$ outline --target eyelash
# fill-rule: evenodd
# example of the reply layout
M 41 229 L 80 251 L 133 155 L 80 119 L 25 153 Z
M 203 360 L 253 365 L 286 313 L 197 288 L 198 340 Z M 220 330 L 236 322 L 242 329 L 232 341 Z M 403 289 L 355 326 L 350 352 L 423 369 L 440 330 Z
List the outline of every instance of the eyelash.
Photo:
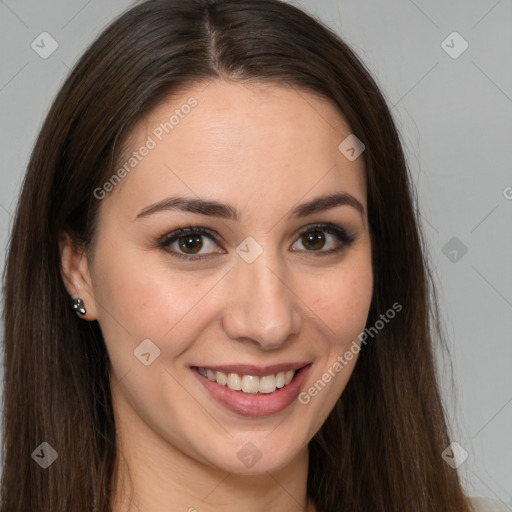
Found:
M 314 231 L 322 231 L 335 236 L 341 244 L 338 247 L 324 251 L 320 250 L 316 251 L 312 250 L 307 251 L 293 251 L 296 252 L 305 252 L 323 256 L 337 253 L 350 246 L 354 242 L 356 237 L 350 234 L 344 229 L 331 223 L 320 223 L 310 225 L 303 229 L 298 235 L 297 240 L 307 233 Z M 202 227 L 187 226 L 165 234 L 157 239 L 156 246 L 164 250 L 176 241 L 181 237 L 190 234 L 203 235 L 209 238 L 216 243 L 219 243 L 219 238 L 212 230 Z M 165 251 L 174 257 L 194 261 L 207 259 L 211 257 L 212 253 L 204 255 L 189 255 L 182 253 L 171 251 Z

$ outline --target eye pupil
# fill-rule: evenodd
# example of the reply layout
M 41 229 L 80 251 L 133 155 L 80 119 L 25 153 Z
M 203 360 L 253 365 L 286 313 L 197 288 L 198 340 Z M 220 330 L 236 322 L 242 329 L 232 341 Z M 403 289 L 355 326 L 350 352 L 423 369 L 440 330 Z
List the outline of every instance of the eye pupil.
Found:
M 309 232 L 302 237 L 303 242 L 305 246 L 314 250 L 319 250 L 324 246 L 325 242 L 325 237 L 322 231 L 313 231 Z
M 200 235 L 187 235 L 179 238 L 179 245 L 182 250 L 190 254 L 193 254 L 197 252 L 201 249 L 203 244 L 202 239 Z

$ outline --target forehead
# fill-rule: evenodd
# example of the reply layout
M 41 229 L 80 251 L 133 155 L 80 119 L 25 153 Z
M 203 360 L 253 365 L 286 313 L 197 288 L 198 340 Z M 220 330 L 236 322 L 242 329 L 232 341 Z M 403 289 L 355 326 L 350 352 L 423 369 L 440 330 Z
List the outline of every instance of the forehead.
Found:
M 314 189 L 329 190 L 336 187 L 358 194 L 364 205 L 366 187 L 363 157 L 350 162 L 337 148 L 352 130 L 339 110 L 328 100 L 301 89 L 273 84 L 248 84 L 216 80 L 211 82 L 196 84 L 162 102 L 135 127 L 127 141 L 126 149 L 119 166 L 128 170 L 112 195 L 123 194 L 148 202 L 157 199 L 159 195 L 177 193 L 222 199 L 255 196 L 262 202 L 277 199 L 294 203 Z

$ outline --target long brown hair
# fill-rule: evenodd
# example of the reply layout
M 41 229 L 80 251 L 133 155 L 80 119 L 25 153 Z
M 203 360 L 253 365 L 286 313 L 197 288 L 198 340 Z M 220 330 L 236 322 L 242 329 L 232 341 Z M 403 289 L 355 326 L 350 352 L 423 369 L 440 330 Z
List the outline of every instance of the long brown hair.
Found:
M 440 456 L 450 442 L 434 364 L 434 343 L 440 333 L 435 295 L 418 221 L 417 206 L 400 139 L 383 96 L 362 63 L 341 39 L 320 23 L 293 6 L 277 0 L 149 0 L 129 10 L 106 29 L 80 59 L 54 101 L 33 150 L 17 206 L 4 275 L 5 366 L 3 436 L 4 469 L 1 484 L 1 508 L 2 512 L 108 511 L 116 456 L 116 438 L 109 383 L 109 359 L 98 323 L 81 320 L 70 310 L 69 297 L 61 279 L 58 236 L 65 229 L 85 249 L 90 249 L 99 203 L 93 192 L 108 180 L 119 161 L 121 147 L 135 124 L 169 94 L 191 84 L 220 77 L 238 81 L 268 82 L 313 92 L 334 101 L 365 148 L 368 213 L 372 243 L 374 290 L 368 322 L 370 327 L 397 301 L 404 309 L 362 350 L 350 381 L 327 420 L 309 444 L 308 492 L 320 512 L 405 512 L 466 512 L 470 510 L 456 472 Z M 59 459 L 44 471 L 30 456 L 43 441 L 57 449 Z

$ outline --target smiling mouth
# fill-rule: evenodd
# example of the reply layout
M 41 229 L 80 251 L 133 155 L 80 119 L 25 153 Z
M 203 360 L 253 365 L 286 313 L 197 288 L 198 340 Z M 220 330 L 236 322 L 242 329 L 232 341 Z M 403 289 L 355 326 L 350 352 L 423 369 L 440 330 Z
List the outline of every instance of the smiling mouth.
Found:
M 294 403 L 309 373 L 312 362 L 304 361 L 303 362 L 283 363 L 266 366 L 260 366 L 249 364 L 236 364 L 211 367 L 191 366 L 190 368 L 195 376 L 215 401 L 230 411 L 240 416 L 253 417 L 262 417 L 280 413 Z
M 212 369 L 200 367 L 193 367 L 198 373 L 221 386 L 225 386 L 231 390 L 249 394 L 269 394 L 274 392 L 278 389 L 284 388 L 290 383 L 301 368 L 294 370 L 281 371 L 276 373 L 260 376 L 230 372 L 224 372 Z

